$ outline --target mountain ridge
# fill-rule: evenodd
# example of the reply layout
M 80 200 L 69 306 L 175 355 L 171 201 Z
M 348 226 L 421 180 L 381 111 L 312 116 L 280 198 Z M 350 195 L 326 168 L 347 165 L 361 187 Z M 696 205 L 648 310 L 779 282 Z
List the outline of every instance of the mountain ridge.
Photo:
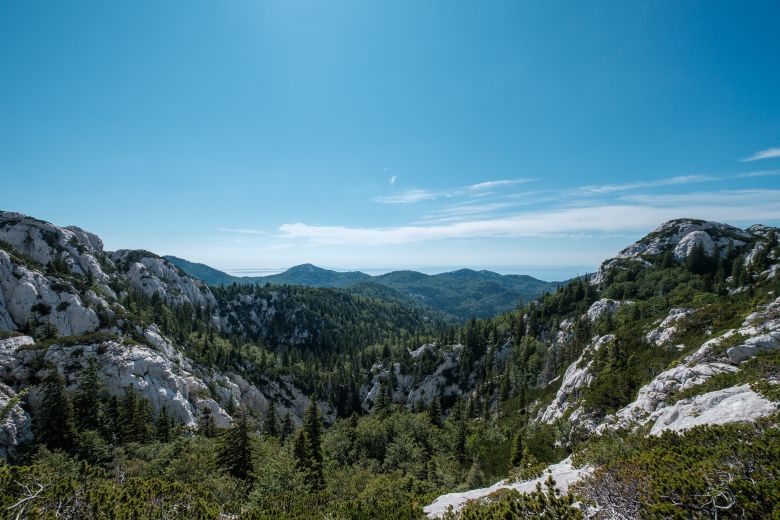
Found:
M 528 275 L 504 275 L 486 270 L 475 270 L 464 268 L 445 273 L 429 274 L 411 270 L 400 270 L 373 276 L 359 271 L 342 272 L 322 268 L 309 263 L 294 266 L 281 273 L 273 275 L 254 277 L 241 277 L 230 275 L 204 264 L 196 263 L 169 254 L 165 258 L 188 274 L 210 285 L 224 285 L 232 283 L 287 285 L 300 285 L 310 287 L 347 288 L 358 295 L 363 284 L 378 284 L 393 289 L 402 295 L 463 320 L 472 317 L 488 317 L 512 310 L 520 305 L 556 288 L 561 282 L 547 282 Z

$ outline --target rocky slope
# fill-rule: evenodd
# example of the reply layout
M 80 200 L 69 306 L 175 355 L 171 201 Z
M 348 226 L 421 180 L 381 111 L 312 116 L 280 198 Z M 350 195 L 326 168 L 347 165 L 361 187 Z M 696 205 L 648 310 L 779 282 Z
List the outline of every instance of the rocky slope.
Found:
M 241 407 L 260 417 L 265 413 L 273 400 L 280 420 L 289 411 L 294 422 L 299 423 L 309 400 L 298 388 L 282 379 L 272 381 L 264 377 L 253 384 L 237 373 L 222 372 L 194 363 L 153 324 L 143 326 L 136 322 L 120 301 L 131 292 L 153 300 L 157 298 L 173 308 L 188 306 L 212 314 L 211 323 L 219 328 L 220 320 L 215 297 L 205 284 L 188 276 L 164 259 L 146 251 L 104 251 L 102 241 L 95 235 L 76 227 L 61 227 L 16 213 L 0 212 L 0 335 L 0 390 L 0 407 L 4 406 L 21 389 L 30 389 L 22 404 L 14 404 L 0 426 L 0 453 L 19 443 L 30 439 L 30 416 L 27 410 L 35 410 L 40 398 L 37 383 L 52 366 L 62 373 L 71 387 L 75 387 L 80 372 L 92 358 L 97 361 L 106 394 L 120 396 L 130 388 L 149 402 L 154 413 L 163 408 L 178 423 L 193 427 L 207 408 L 218 426 L 228 425 L 232 419 L 226 410 Z M 324 401 L 321 405 L 327 421 L 333 421 L 333 411 Z
M 665 431 L 683 432 L 698 425 L 750 422 L 777 413 L 780 407 L 775 388 L 780 384 L 780 370 L 755 357 L 780 351 L 780 304 L 776 280 L 780 256 L 776 241 L 777 229 L 756 225 L 744 230 L 718 223 L 689 219 L 666 222 L 647 236 L 603 263 L 599 271 L 589 282 L 603 294 L 626 293 L 641 271 L 686 264 L 697 248 L 707 259 L 736 254 L 732 273 L 716 273 L 713 279 L 727 285 L 719 290 L 730 295 L 749 293 L 765 303 L 748 307 L 743 313 L 740 326 L 718 331 L 716 306 L 707 299 L 686 307 L 669 305 L 654 322 L 637 321 L 632 333 L 639 337 L 647 354 L 673 360 L 667 367 L 652 376 L 635 392 L 633 401 L 613 412 L 600 417 L 587 406 L 584 397 L 600 376 L 593 363 L 616 341 L 615 334 L 595 334 L 585 343 L 578 357 L 559 376 L 542 383 L 557 388 L 551 401 L 532 403 L 533 421 L 594 436 L 599 436 L 610 430 L 627 429 L 647 435 L 659 435 Z M 644 313 L 659 311 L 628 298 L 620 300 L 601 298 L 580 314 L 560 318 L 555 330 L 540 333 L 548 345 L 548 352 L 561 353 L 574 341 L 574 324 L 603 322 L 605 315 L 626 321 L 634 305 L 637 318 Z M 424 509 L 432 517 L 442 516 L 450 505 L 456 511 L 470 500 L 484 499 L 501 488 L 532 490 L 538 478 L 519 482 L 502 481 L 488 488 L 441 496 Z M 569 459 L 548 468 L 562 489 L 588 475 L 592 468 L 572 468 Z

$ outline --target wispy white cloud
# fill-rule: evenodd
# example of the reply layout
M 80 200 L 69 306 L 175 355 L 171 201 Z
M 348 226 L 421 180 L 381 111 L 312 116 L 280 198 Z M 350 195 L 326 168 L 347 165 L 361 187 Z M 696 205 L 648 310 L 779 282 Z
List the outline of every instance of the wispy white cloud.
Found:
M 757 171 L 745 172 L 735 175 L 735 178 L 756 178 L 761 177 L 776 176 L 780 175 L 780 170 L 761 170 Z
M 651 181 L 641 181 L 619 184 L 589 185 L 576 188 L 573 191 L 584 194 L 592 194 L 596 195 L 647 188 L 689 184 L 716 181 L 717 177 L 702 175 L 689 175 L 685 176 L 679 176 Z
M 216 229 L 221 232 L 254 235 L 261 235 L 268 234 L 268 231 L 256 229 L 238 228 L 221 227 Z
M 647 199 L 640 203 L 620 203 L 605 205 L 551 209 L 547 211 L 537 211 L 492 218 L 450 223 L 380 227 L 317 226 L 300 223 L 282 225 L 278 230 L 285 238 L 302 240 L 319 245 L 360 245 L 371 246 L 396 245 L 434 240 L 502 237 L 545 236 L 591 232 L 599 234 L 645 231 L 654 228 L 661 222 L 676 218 L 691 217 L 733 222 L 750 222 L 780 219 L 780 205 L 776 203 L 778 193 L 764 193 L 757 199 L 755 194 L 736 192 L 729 198 L 729 192 L 720 192 L 708 199 L 704 196 L 694 200 L 682 196 L 678 199 Z
M 502 180 L 488 181 L 482 182 L 465 187 L 471 190 L 483 190 L 506 186 L 521 184 L 532 182 L 538 180 L 534 178 L 522 178 L 518 179 L 508 179 Z
M 407 204 L 414 203 L 426 200 L 434 200 L 439 196 L 438 193 L 420 189 L 410 189 L 398 194 L 374 198 L 373 201 L 386 204 Z
M 758 151 L 751 155 L 740 160 L 743 162 L 751 162 L 766 159 L 772 158 L 776 158 L 780 157 L 780 147 L 776 147 L 760 151 Z
M 496 188 L 526 183 L 535 181 L 537 179 L 524 178 L 519 179 L 510 179 L 490 181 L 449 189 L 436 191 L 414 188 L 406 190 L 403 193 L 377 197 L 371 200 L 375 202 L 386 204 L 408 204 L 425 201 L 466 196 L 478 196 L 487 193 Z M 395 182 L 396 176 L 392 176 L 390 179 L 391 186 Z

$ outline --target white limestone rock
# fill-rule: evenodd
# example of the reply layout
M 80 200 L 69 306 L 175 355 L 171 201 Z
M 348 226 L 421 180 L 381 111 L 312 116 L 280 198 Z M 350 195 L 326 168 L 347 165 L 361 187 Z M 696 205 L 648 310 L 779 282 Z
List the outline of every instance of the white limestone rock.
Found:
M 746 360 L 762 352 L 766 352 L 774 350 L 780 350 L 780 331 L 774 331 L 749 338 L 743 344 L 732 347 L 727 350 L 727 354 L 730 360 L 738 363 Z
M 603 336 L 596 336 L 583 351 L 579 358 L 567 368 L 560 386 L 553 401 L 541 412 L 540 421 L 546 423 L 551 423 L 560 417 L 572 406 L 576 406 L 582 390 L 589 387 L 594 378 L 590 370 L 591 361 L 584 365 L 584 359 L 590 356 L 614 340 L 615 336 L 610 334 Z
M 717 362 L 690 366 L 683 364 L 678 365 L 660 374 L 639 390 L 636 400 L 607 418 L 597 427 L 597 431 L 603 431 L 608 428 L 612 429 L 625 428 L 643 425 L 655 420 L 659 411 L 663 412 L 670 397 L 677 393 L 702 384 L 713 376 L 723 373 L 737 372 L 738 368 L 732 365 Z
M 165 259 L 150 254 L 144 251 L 132 250 L 120 250 L 108 254 L 118 266 L 124 267 L 123 274 L 131 286 L 150 297 L 156 294 L 169 304 L 174 305 L 188 304 L 199 308 L 210 309 L 216 306 L 216 300 L 207 285 L 186 275 Z
M 441 518 L 452 506 L 452 511 L 456 512 L 463 508 L 469 501 L 484 499 L 489 499 L 490 495 L 502 489 L 512 489 L 522 493 L 529 493 L 536 490 L 537 484 L 541 484 L 543 488 L 548 476 L 552 476 L 558 489 L 563 493 L 567 492 L 569 487 L 592 473 L 593 468 L 589 466 L 578 468 L 573 468 L 571 458 L 567 458 L 560 462 L 549 466 L 540 477 L 524 481 L 514 482 L 503 480 L 489 487 L 456 493 L 451 493 L 439 496 L 435 501 L 423 508 L 427 516 L 431 518 Z
M 618 258 L 628 258 L 646 255 L 655 256 L 663 253 L 669 249 L 673 249 L 677 258 L 684 258 L 696 243 L 703 243 L 705 248 L 710 247 L 708 252 L 712 252 L 716 243 L 719 248 L 726 248 L 731 240 L 735 246 L 740 246 L 752 239 L 751 234 L 738 228 L 725 224 L 709 221 L 690 219 L 678 219 L 664 223 L 642 239 L 626 248 L 618 254 Z
M 9 244 L 16 250 L 44 266 L 55 259 L 64 260 L 76 274 L 83 275 L 90 273 L 97 281 L 107 281 L 109 277 L 103 272 L 97 257 L 103 256 L 102 241 L 94 235 L 79 228 L 64 228 L 17 213 L 0 211 L 0 240 Z
M 646 266 L 651 265 L 643 256 L 657 256 L 670 249 L 678 260 L 685 258 L 695 245 L 701 243 L 710 254 L 717 246 L 722 252 L 731 242 L 736 247 L 742 246 L 755 237 L 751 233 L 732 226 L 715 222 L 691 219 L 679 219 L 666 222 L 640 240 L 620 251 L 616 257 L 603 262 L 595 276 L 591 278 L 591 284 L 601 284 L 606 278 L 609 271 L 619 267 L 623 262 L 628 261 L 640 262 Z
M 592 304 L 586 314 L 591 323 L 606 313 L 613 314 L 622 306 L 635 303 L 627 300 L 625 301 L 619 301 L 606 298 L 602 298 Z
M 6 458 L 14 447 L 21 443 L 32 441 L 33 435 L 31 429 L 31 419 L 29 414 L 24 410 L 20 404 L 14 404 L 6 413 L 5 417 L 0 423 L 0 458 Z M 0 382 L 0 410 L 5 408 L 16 394 L 14 390 Z
M 668 316 L 654 329 L 647 334 L 646 338 L 649 343 L 656 346 L 661 346 L 670 342 L 677 330 L 677 322 L 692 314 L 693 309 L 678 308 L 674 308 L 669 311 Z
M 59 289 L 55 290 L 53 286 L 56 280 L 24 266 L 14 263 L 6 252 L 0 250 L 0 330 L 18 330 L 31 320 L 54 325 L 60 335 L 79 335 L 95 331 L 99 326 L 99 319 L 96 312 L 87 306 L 75 291 Z M 60 281 L 59 286 L 64 287 L 68 286 Z
M 709 256 L 713 254 L 716 247 L 716 243 L 707 231 L 697 230 L 687 234 L 678 242 L 673 251 L 673 255 L 676 260 L 681 261 L 685 260 L 689 255 L 697 246 L 701 246 L 706 254 Z
M 752 390 L 749 385 L 741 385 L 707 393 L 693 398 L 680 401 L 665 409 L 657 418 L 651 430 L 649 435 L 658 435 L 664 431 L 681 431 L 701 425 L 716 425 L 737 422 L 750 422 L 776 412 L 778 408 L 777 404 L 766 399 Z
M 414 407 L 418 402 L 428 406 L 435 397 L 447 397 L 461 394 L 461 390 L 457 382 L 456 372 L 460 355 L 464 347 L 459 344 L 454 346 L 446 347 L 442 361 L 433 373 L 427 376 L 410 390 L 406 398 L 407 407 Z

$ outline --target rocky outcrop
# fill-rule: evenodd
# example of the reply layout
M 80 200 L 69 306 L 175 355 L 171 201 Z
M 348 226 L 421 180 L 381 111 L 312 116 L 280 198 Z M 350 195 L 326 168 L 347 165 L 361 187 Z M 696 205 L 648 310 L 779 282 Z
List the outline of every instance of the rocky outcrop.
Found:
M 680 431 L 702 425 L 715 425 L 736 422 L 749 422 L 776 412 L 778 408 L 777 404 L 769 401 L 752 390 L 749 385 L 741 385 L 703 394 L 698 396 L 680 401 L 665 409 L 658 416 L 651 430 L 649 435 L 658 435 L 666 430 Z
M 154 326 L 143 331 L 148 344 L 142 345 L 120 339 L 68 345 L 53 345 L 47 348 L 37 348 L 32 338 L 21 336 L 0 341 L 0 380 L 16 388 L 31 387 L 26 403 L 34 410 L 41 399 L 38 388 L 31 385 L 46 375 L 49 366 L 53 366 L 64 375 L 69 386 L 75 391 L 82 371 L 92 359 L 96 360 L 105 396 L 123 396 L 128 389 L 148 400 L 155 415 L 164 408 L 170 417 L 180 424 L 195 426 L 200 415 L 208 408 L 218 427 L 230 425 L 231 418 L 226 409 L 242 407 L 260 418 L 265 414 L 272 399 L 276 404 L 279 419 L 289 412 L 294 423 L 299 424 L 310 399 L 288 382 L 263 380 L 262 388 L 247 381 L 238 374 L 224 374 L 198 366 L 182 355 Z M 326 423 L 334 421 L 334 412 L 326 402 L 320 403 Z
M 651 266 L 645 257 L 655 257 L 671 250 L 675 259 L 679 261 L 687 257 L 696 245 L 702 245 L 708 254 L 712 254 L 716 247 L 723 252 L 731 243 L 736 249 L 760 236 L 729 225 L 708 221 L 692 219 L 678 219 L 664 223 L 645 237 L 619 252 L 614 258 L 605 261 L 591 280 L 591 284 L 599 284 L 606 280 L 609 272 L 622 266 L 627 262 L 638 262 L 645 266 Z
M 693 311 L 692 309 L 678 308 L 672 308 L 666 318 L 661 321 L 657 327 L 649 332 L 646 336 L 646 340 L 651 344 L 657 346 L 661 346 L 670 342 L 677 331 L 677 325 L 679 321 L 690 315 Z
M 658 416 L 657 411 L 666 409 L 668 400 L 675 394 L 701 384 L 717 374 L 737 371 L 738 369 L 732 365 L 721 363 L 707 363 L 690 367 L 684 364 L 676 366 L 660 374 L 649 383 L 639 390 L 636 400 L 613 415 L 606 418 L 596 430 L 602 431 L 606 428 L 628 428 L 635 425 L 642 425 L 655 420 Z
M 0 211 L 0 240 L 10 245 L 15 250 L 43 266 L 47 265 L 56 260 L 64 261 L 75 274 L 85 276 L 90 273 L 97 281 L 107 281 L 108 277 L 103 271 L 98 260 L 103 254 L 103 243 L 97 236 L 76 227 L 63 228 L 17 213 Z
M 748 232 L 732 226 L 715 222 L 692 219 L 678 219 L 664 223 L 641 240 L 627 247 L 618 254 L 618 258 L 634 258 L 644 256 L 657 256 L 672 248 L 677 259 L 685 258 L 695 245 L 700 244 L 704 246 L 706 251 L 711 254 L 716 245 L 723 250 L 731 242 L 736 248 L 751 240 L 753 236 Z
M 0 330 L 19 330 L 29 322 L 54 325 L 59 335 L 73 336 L 95 331 L 100 323 L 97 313 L 85 303 L 78 293 L 70 284 L 52 277 L 48 277 L 23 265 L 14 263 L 7 252 L 0 250 Z M 97 306 L 109 308 L 106 302 L 92 293 Z
M 586 314 L 588 319 L 592 322 L 605 314 L 614 314 L 622 306 L 635 303 L 631 301 L 619 301 L 606 298 L 602 298 L 591 305 Z
M 149 297 L 157 295 L 170 305 L 179 305 L 186 304 L 207 309 L 216 308 L 216 301 L 210 289 L 202 282 L 189 277 L 165 259 L 144 251 L 134 250 L 120 250 L 108 254 L 114 263 L 119 266 L 129 285 Z
M 591 357 L 594 352 L 598 352 L 602 347 L 614 340 L 614 335 L 596 336 L 583 351 L 579 358 L 567 368 L 560 386 L 552 403 L 542 410 L 540 417 L 541 422 L 551 423 L 562 416 L 570 407 L 577 406 L 581 392 L 591 384 L 593 377 L 590 368 L 592 360 L 585 363 L 585 359 Z
M 461 390 L 457 382 L 456 373 L 458 365 L 458 361 L 464 346 L 459 344 L 447 348 L 442 360 L 433 373 L 425 377 L 409 391 L 406 401 L 408 406 L 412 407 L 419 403 L 426 405 L 430 404 L 435 397 L 448 397 L 461 394 Z
M 31 441 L 33 437 L 31 429 L 31 420 L 30 416 L 22 407 L 19 403 L 14 404 L 10 402 L 16 396 L 16 392 L 6 385 L 0 382 L 0 410 L 3 414 L 0 417 L 0 457 L 6 458 L 14 447 L 22 443 Z
M 602 431 L 606 428 L 622 428 L 655 423 L 662 417 L 667 417 L 672 409 L 687 411 L 702 409 L 707 404 L 717 404 L 713 399 L 701 401 L 689 400 L 669 405 L 670 398 L 680 392 L 699 386 L 715 375 L 738 371 L 740 363 L 763 351 L 780 349 L 780 297 L 761 307 L 746 317 L 741 327 L 735 330 L 730 330 L 719 336 L 706 341 L 698 350 L 684 359 L 677 365 L 661 373 L 639 390 L 636 400 L 604 420 L 597 430 Z M 727 341 L 733 341 L 734 337 L 746 338 L 739 344 L 724 350 L 721 345 Z M 670 312 L 670 316 L 680 314 Z
M 453 512 L 457 512 L 469 501 L 484 499 L 489 499 L 490 495 L 502 489 L 511 489 L 523 493 L 529 493 L 535 491 L 538 484 L 543 486 L 550 475 L 554 480 L 557 488 L 564 494 L 569 487 L 593 472 L 593 468 L 589 466 L 578 468 L 573 467 L 571 459 L 567 458 L 556 464 L 551 465 L 537 478 L 516 482 L 503 480 L 489 487 L 457 493 L 451 493 L 439 496 L 435 501 L 422 509 L 431 518 L 441 518 L 451 507 Z

